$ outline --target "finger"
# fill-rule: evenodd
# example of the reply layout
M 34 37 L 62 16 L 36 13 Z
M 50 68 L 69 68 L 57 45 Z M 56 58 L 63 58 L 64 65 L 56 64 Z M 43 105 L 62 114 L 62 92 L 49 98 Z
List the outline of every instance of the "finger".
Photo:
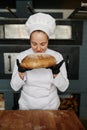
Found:
M 20 66 L 19 60 L 17 58 L 16 61 L 17 66 Z
M 62 65 L 64 62 L 64 60 L 62 60 L 62 61 L 54 66 L 55 69 L 59 69 Z

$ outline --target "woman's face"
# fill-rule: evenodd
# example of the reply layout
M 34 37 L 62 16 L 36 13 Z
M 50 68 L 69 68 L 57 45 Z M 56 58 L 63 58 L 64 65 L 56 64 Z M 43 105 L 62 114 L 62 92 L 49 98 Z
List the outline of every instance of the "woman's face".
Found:
M 44 32 L 40 31 L 35 31 L 31 34 L 30 39 L 31 46 L 34 52 L 39 53 L 44 53 L 46 50 L 48 46 L 48 37 Z

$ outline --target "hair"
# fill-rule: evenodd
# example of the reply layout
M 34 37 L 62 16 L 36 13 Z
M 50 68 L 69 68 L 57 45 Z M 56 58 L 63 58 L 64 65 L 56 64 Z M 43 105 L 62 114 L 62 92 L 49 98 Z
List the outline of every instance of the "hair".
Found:
M 36 30 L 34 31 L 30 34 L 30 38 L 31 40 L 31 36 L 33 32 L 42 32 L 47 35 L 48 40 L 50 38 L 48 36 L 44 31 L 40 30 Z

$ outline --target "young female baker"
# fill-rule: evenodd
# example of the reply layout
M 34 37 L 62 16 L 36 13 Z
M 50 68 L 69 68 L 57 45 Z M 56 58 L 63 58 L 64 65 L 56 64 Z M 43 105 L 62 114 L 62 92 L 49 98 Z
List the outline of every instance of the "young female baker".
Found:
M 41 13 L 37 13 L 30 16 L 26 23 L 27 30 L 30 36 L 30 42 L 31 48 L 20 53 L 19 54 L 17 58 L 19 62 L 15 63 L 15 64 L 11 80 L 11 86 L 13 90 L 18 91 L 20 88 L 21 90 L 21 94 L 18 102 L 19 104 L 19 109 L 24 110 L 36 109 L 47 110 L 47 109 L 51 110 L 55 110 L 59 108 L 60 104 L 60 100 L 59 98 L 57 89 L 63 92 L 67 89 L 69 85 L 69 81 L 67 77 L 66 66 L 65 68 L 65 63 L 64 61 L 60 68 L 55 74 L 50 68 L 46 69 L 47 68 L 42 68 L 34 69 L 26 71 L 21 71 L 19 64 L 24 57 L 30 54 L 40 53 L 49 54 L 55 57 L 55 58 L 58 64 L 60 62 L 63 60 L 63 56 L 58 52 L 55 51 L 48 48 L 49 37 L 53 34 L 56 26 L 55 21 L 55 19 L 48 14 Z

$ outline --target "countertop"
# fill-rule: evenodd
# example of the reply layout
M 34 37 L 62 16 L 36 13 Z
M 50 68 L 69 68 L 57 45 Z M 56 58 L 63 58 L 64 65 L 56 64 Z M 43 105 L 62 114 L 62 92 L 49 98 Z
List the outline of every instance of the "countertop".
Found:
M 75 115 L 74 111 L 70 110 L 26 110 L 28 111 L 24 110 L 1 110 L 0 113 L 0 130 L 85 130 L 76 114 Z

